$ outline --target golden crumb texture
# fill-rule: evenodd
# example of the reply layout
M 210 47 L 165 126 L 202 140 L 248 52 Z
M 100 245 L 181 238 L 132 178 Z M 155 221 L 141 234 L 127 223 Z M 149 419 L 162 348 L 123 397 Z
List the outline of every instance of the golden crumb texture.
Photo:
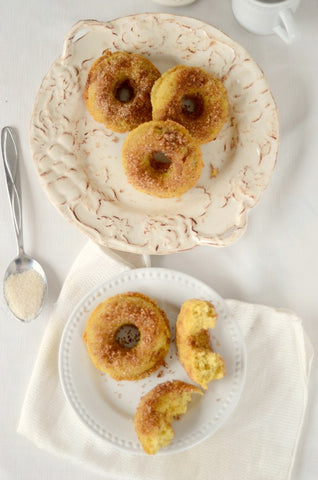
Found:
M 221 355 L 215 352 L 211 349 L 209 330 L 215 328 L 217 319 L 217 315 L 214 306 L 208 301 L 196 299 L 190 299 L 183 303 L 176 322 L 176 342 L 179 359 L 191 380 L 199 384 L 203 389 L 207 389 L 210 381 L 223 378 L 225 375 L 225 363 Z
M 189 402 L 191 402 L 193 394 L 203 394 L 202 390 L 194 385 L 178 380 L 169 381 L 159 384 L 142 397 L 136 411 L 134 420 L 135 430 L 145 452 L 150 455 L 154 455 L 162 448 L 170 443 L 174 436 L 174 431 L 171 424 L 173 420 L 186 413 Z

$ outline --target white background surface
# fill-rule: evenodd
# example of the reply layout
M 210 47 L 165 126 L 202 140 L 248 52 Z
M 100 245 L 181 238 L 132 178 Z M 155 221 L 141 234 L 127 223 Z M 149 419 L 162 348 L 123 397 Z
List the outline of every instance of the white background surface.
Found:
M 65 221 L 50 203 L 39 184 L 29 152 L 28 129 L 34 99 L 42 79 L 55 59 L 61 54 L 63 38 L 74 23 L 81 19 L 110 20 L 119 16 L 143 12 L 166 12 L 196 17 L 219 28 L 247 49 L 265 73 L 278 106 L 281 124 L 281 144 L 276 168 L 269 186 L 258 205 L 251 212 L 246 233 L 236 244 L 225 249 L 199 247 L 191 251 L 163 257 L 152 257 L 152 265 L 168 267 L 188 273 L 207 283 L 223 297 L 293 309 L 303 320 L 304 326 L 315 348 L 318 344 L 317 291 L 318 258 L 317 254 L 318 236 L 318 137 L 317 133 L 318 119 L 318 1 L 303 0 L 296 14 L 299 34 L 296 42 L 288 47 L 276 36 L 256 36 L 244 30 L 234 19 L 229 0 L 199 0 L 188 6 L 175 8 L 161 6 L 146 0 L 63 0 L 9 0 L 0 0 L 0 127 L 10 125 L 18 129 L 20 135 L 22 182 L 24 210 L 25 248 L 41 262 L 47 273 L 49 284 L 49 299 L 40 318 L 31 324 L 24 325 L 11 317 L 1 297 L 0 304 L 0 359 L 2 387 L 0 391 L 0 480 L 71 479 L 84 480 L 101 478 L 82 467 L 47 454 L 15 433 L 24 396 L 47 320 L 68 270 L 86 240 L 81 233 Z M 318 436 L 318 383 L 317 362 L 315 358 L 312 370 L 307 415 L 293 473 L 293 480 L 316 480 L 318 476 L 317 440 Z M 16 254 L 16 245 L 4 180 L 3 167 L 0 163 L 0 275 L 2 279 L 7 265 Z

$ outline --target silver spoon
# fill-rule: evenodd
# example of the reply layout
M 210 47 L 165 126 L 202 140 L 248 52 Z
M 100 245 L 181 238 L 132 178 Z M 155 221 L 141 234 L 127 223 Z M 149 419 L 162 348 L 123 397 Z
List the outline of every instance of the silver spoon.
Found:
M 5 273 L 4 280 L 4 297 L 9 308 L 15 317 L 24 322 L 29 322 L 37 317 L 41 312 L 47 292 L 47 281 L 45 273 L 40 264 L 34 259 L 25 253 L 23 242 L 22 207 L 19 165 L 19 159 L 17 146 L 12 128 L 8 127 L 4 127 L 1 132 L 1 147 L 8 193 L 12 213 L 18 248 L 18 255 L 9 265 Z

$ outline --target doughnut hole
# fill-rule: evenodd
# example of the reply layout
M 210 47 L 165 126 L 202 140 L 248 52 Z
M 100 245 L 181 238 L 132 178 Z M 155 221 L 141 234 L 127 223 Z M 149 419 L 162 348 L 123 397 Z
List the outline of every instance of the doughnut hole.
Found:
M 133 324 L 125 324 L 120 327 L 117 331 L 115 337 L 116 342 L 122 347 L 125 348 L 130 349 L 134 347 L 139 343 L 140 339 L 140 332 L 138 328 Z
M 168 158 L 164 152 L 160 151 L 153 153 L 150 159 L 150 164 L 151 168 L 159 173 L 164 173 L 168 171 L 172 163 L 172 161 Z
M 134 88 L 129 78 L 124 79 L 120 80 L 116 83 L 114 90 L 114 96 L 119 102 L 124 103 L 130 102 L 134 97 L 135 95 Z
M 197 94 L 192 94 L 194 95 L 184 95 L 181 100 L 182 106 L 182 113 L 192 118 L 197 118 L 201 116 L 203 112 L 204 103 L 201 95 Z

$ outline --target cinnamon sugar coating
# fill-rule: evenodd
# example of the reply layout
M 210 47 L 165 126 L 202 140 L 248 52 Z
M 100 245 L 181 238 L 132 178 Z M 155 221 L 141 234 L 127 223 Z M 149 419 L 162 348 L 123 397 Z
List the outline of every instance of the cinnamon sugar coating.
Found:
M 172 421 L 186 412 L 188 404 L 192 398 L 192 394 L 202 394 L 202 392 L 198 387 L 178 380 L 169 381 L 159 384 L 142 397 L 136 411 L 134 420 L 135 430 L 143 448 L 146 453 L 151 455 L 156 453 L 163 447 L 169 444 L 174 436 L 174 431 L 171 425 Z
M 109 298 L 95 308 L 89 319 L 86 326 L 83 338 L 85 342 L 91 359 L 96 367 L 117 380 L 139 380 L 149 375 L 162 365 L 169 348 L 171 335 L 168 319 L 164 311 L 160 309 L 156 301 L 138 292 L 126 292 Z M 127 325 L 133 325 L 139 330 L 140 338 L 137 344 L 130 348 L 119 342 L 116 336 L 120 328 Z
M 225 87 L 221 81 L 211 74 L 198 67 L 179 65 L 164 73 L 155 83 L 152 89 L 151 98 L 154 120 L 164 120 L 171 119 L 181 124 L 186 127 L 194 139 L 200 144 L 207 143 L 215 139 L 228 117 L 228 104 L 227 95 Z
M 162 198 L 179 197 L 195 185 L 199 178 L 203 167 L 202 154 L 199 146 L 195 143 L 187 130 L 182 125 L 170 120 L 165 121 L 152 121 L 144 123 L 129 133 L 124 142 L 121 153 L 123 166 L 129 182 L 138 190 L 147 194 Z
M 106 50 L 103 55 L 94 62 L 89 72 L 83 96 L 87 109 L 96 121 L 104 123 L 107 128 L 119 133 L 129 131 L 145 121 L 151 120 L 152 116 L 152 109 L 150 97 L 150 93 L 154 83 L 160 76 L 159 70 L 146 58 L 138 54 L 119 51 L 112 53 Z M 124 92 L 124 97 L 120 92 Z

